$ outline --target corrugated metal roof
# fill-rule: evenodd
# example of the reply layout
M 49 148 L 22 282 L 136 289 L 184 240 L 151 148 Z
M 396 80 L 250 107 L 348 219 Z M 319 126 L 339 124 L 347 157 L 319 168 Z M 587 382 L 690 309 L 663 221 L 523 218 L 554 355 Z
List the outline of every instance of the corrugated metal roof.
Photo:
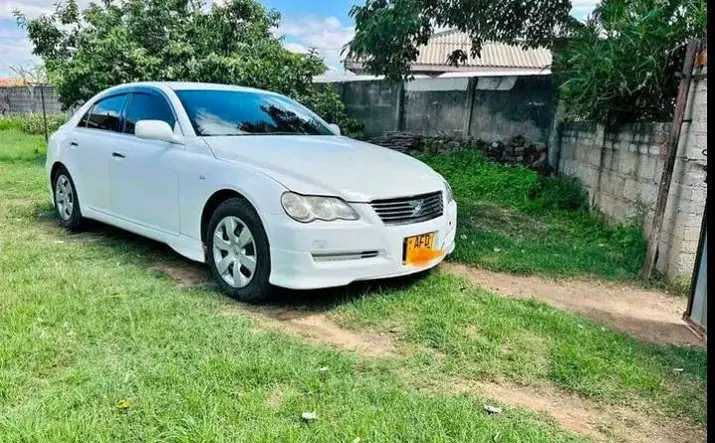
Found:
M 419 47 L 419 54 L 416 61 L 409 66 L 413 74 L 420 74 L 437 75 L 452 72 L 467 72 L 471 73 L 492 72 L 510 72 L 515 75 L 531 75 L 535 72 L 544 73 L 549 69 L 552 63 L 552 55 L 550 50 L 544 48 L 526 49 L 501 43 L 491 42 L 485 42 L 479 57 L 471 57 L 471 41 L 466 33 L 452 30 L 435 33 L 426 45 Z M 360 74 L 364 72 L 363 64 L 349 55 L 343 63 L 347 70 Z M 457 49 L 463 50 L 467 56 L 467 61 L 455 66 L 449 63 L 449 56 Z
M 0 87 L 4 87 L 23 86 L 27 84 L 24 80 L 17 78 L 0 78 Z
M 471 41 L 468 34 L 458 31 L 446 31 L 432 35 L 427 45 L 419 47 L 420 54 L 413 65 L 440 66 L 450 67 L 448 58 L 455 50 L 462 49 L 468 56 L 466 63 L 460 63 L 460 67 L 535 68 L 540 69 L 549 67 L 552 62 L 552 55 L 550 50 L 543 48 L 529 49 L 492 42 L 485 42 L 479 57 L 472 57 L 470 53 L 471 47 Z

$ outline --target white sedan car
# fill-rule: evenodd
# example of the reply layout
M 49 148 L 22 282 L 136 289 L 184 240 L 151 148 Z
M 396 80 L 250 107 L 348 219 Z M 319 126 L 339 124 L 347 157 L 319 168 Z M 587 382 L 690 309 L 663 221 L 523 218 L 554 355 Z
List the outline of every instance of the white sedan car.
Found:
M 107 89 L 91 99 L 50 138 L 46 166 L 53 200 L 61 224 L 72 231 L 79 228 L 84 218 L 107 223 L 164 243 L 191 260 L 207 263 L 218 284 L 232 297 L 253 302 L 267 297 L 272 286 L 301 289 L 341 286 L 357 281 L 405 275 L 432 268 L 454 249 L 457 207 L 448 184 L 442 177 L 420 161 L 394 151 L 341 136 L 339 127 L 327 123 L 311 111 L 278 93 L 211 83 L 132 83 Z

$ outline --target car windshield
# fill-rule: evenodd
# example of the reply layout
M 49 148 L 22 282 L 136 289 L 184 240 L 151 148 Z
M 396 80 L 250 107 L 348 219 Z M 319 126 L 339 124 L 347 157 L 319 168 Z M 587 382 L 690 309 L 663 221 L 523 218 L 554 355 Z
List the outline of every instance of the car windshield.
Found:
M 177 94 L 188 115 L 196 133 L 201 136 L 278 135 L 334 135 L 320 117 L 298 103 L 280 95 L 250 91 L 220 90 L 180 90 Z

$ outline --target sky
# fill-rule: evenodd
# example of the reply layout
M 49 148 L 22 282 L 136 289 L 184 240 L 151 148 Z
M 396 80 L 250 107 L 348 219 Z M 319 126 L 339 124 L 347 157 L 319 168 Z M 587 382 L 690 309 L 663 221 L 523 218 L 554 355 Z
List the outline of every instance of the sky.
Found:
M 284 44 L 289 50 L 301 52 L 316 48 L 331 71 L 339 72 L 343 70 L 340 61 L 340 50 L 354 35 L 354 24 L 348 13 L 354 4 L 361 4 L 365 0 L 259 0 L 269 8 L 278 10 L 282 16 L 281 24 L 275 32 L 283 37 Z M 39 59 L 32 55 L 32 47 L 23 30 L 19 29 L 11 11 L 18 9 L 33 17 L 52 12 L 56 0 L 0 0 L 0 77 L 12 76 L 11 66 L 31 67 L 39 63 Z M 572 0 L 573 8 L 572 15 L 583 20 L 592 10 L 598 0 Z M 90 0 L 79 0 L 80 6 L 88 4 Z

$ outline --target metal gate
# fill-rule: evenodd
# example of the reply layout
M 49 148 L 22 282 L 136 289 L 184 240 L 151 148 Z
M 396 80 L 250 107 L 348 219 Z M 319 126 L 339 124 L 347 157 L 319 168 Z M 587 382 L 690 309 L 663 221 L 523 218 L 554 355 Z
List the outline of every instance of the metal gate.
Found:
M 691 292 L 686 312 L 684 314 L 684 318 L 689 325 L 697 332 L 707 336 L 707 278 L 708 274 L 707 261 L 707 221 L 709 217 L 710 201 L 709 197 L 707 197 L 698 248 L 694 272 L 691 285 Z

